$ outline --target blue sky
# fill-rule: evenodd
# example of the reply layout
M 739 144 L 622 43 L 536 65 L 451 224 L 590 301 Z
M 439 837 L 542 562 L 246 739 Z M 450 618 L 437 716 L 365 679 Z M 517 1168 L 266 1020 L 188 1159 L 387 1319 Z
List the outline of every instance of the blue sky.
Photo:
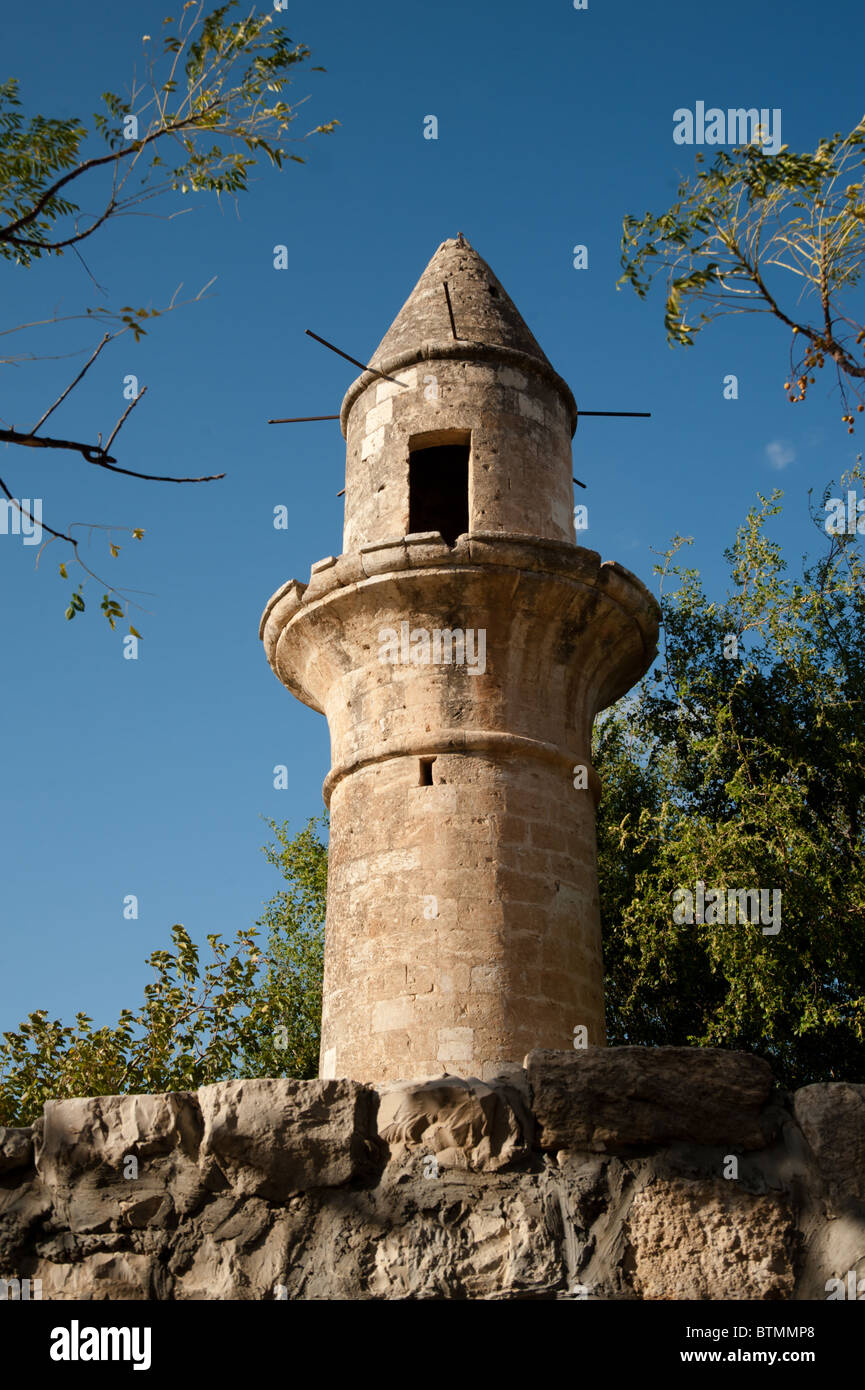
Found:
M 625 564 L 653 587 L 652 556 L 677 532 L 695 537 L 691 557 L 719 598 L 726 582 L 722 553 L 758 492 L 784 487 L 786 514 L 776 528 L 791 563 L 813 542 L 806 498 L 855 459 L 828 372 L 803 407 L 789 405 L 782 389 L 788 341 L 783 328 L 760 316 L 722 320 L 686 352 L 665 346 L 662 299 L 615 290 L 622 216 L 667 208 L 694 151 L 672 143 L 674 109 L 695 104 L 781 108 L 784 140 L 794 151 L 854 125 L 864 108 L 860 0 L 834 0 L 830 36 L 823 7 L 794 0 L 779 13 L 739 0 L 691 8 L 597 0 L 578 13 L 569 0 L 543 0 L 529 8 L 509 0 L 440 0 L 433 6 L 378 0 L 374 5 L 292 3 L 280 20 L 327 74 L 298 70 L 296 97 L 308 94 L 296 131 L 336 117 L 341 127 L 300 147 L 308 163 L 260 173 L 237 208 L 197 197 L 177 219 L 125 218 L 81 249 L 109 304 L 165 304 L 182 281 L 185 298 L 216 276 L 209 298 L 156 321 L 143 344 L 114 343 L 54 419 L 58 434 L 91 439 L 123 410 L 122 379 L 131 372 L 149 389 L 118 440 L 119 462 L 141 472 L 228 473 L 224 482 L 181 488 L 120 478 L 89 467 L 76 455 L 4 449 L 1 472 L 16 497 L 42 496 L 45 521 L 61 530 L 70 520 L 145 527 L 143 544 L 119 535 L 121 558 L 108 560 L 104 534 L 93 533 L 92 567 L 126 588 L 145 590 L 140 660 L 123 660 L 121 640 L 94 611 L 67 623 L 59 541 L 34 565 L 35 549 L 0 535 L 3 755 L 2 956 L 0 1030 L 39 1007 L 69 1022 L 80 1008 L 102 1023 L 141 1001 L 149 951 L 168 945 L 171 923 L 182 921 L 196 940 L 252 925 L 279 881 L 262 856 L 266 815 L 300 827 L 319 810 L 329 748 L 325 720 L 292 699 L 269 672 L 256 634 L 261 610 L 274 589 L 341 547 L 344 447 L 337 423 L 268 427 L 268 416 L 335 413 L 355 370 L 303 335 L 307 326 L 361 358 L 371 353 L 441 241 L 462 231 L 490 264 L 583 409 L 652 410 L 651 421 L 581 421 L 574 445 L 574 473 L 589 484 L 586 544 Z M 4 14 L 1 77 L 19 76 L 27 111 L 89 117 L 103 90 L 125 91 L 145 33 L 157 34 L 169 0 L 127 6 L 48 0 Z M 70 255 L 23 270 L 1 262 L 3 327 L 101 302 L 86 269 Z M 82 356 L 1 369 L 0 416 L 20 428 L 33 422 L 85 360 Z M 86 323 L 37 340 L 48 354 L 96 345 Z M 738 375 L 740 399 L 723 400 L 723 377 Z M 589 247 L 588 270 L 572 268 L 574 244 Z M 289 270 L 273 270 L 274 245 L 288 246 Z M 273 790 L 276 763 L 289 766 L 289 789 Z M 289 529 L 273 530 L 273 508 L 288 505 Z M 439 139 L 422 138 L 426 115 L 438 116 Z M 138 920 L 122 917 L 127 894 L 139 897 Z M 103 591 L 90 581 L 84 596 L 95 609 Z

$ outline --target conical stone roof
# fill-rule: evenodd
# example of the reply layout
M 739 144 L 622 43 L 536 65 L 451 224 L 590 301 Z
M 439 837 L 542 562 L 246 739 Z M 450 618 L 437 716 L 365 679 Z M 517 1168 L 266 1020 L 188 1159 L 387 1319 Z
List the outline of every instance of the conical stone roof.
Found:
M 420 348 L 423 343 L 452 341 L 454 337 L 444 285 L 448 287 L 457 340 L 501 346 L 522 352 L 549 366 L 548 360 L 511 299 L 485 261 L 460 234 L 459 238 L 447 240 L 441 244 L 370 360 L 374 366 Z

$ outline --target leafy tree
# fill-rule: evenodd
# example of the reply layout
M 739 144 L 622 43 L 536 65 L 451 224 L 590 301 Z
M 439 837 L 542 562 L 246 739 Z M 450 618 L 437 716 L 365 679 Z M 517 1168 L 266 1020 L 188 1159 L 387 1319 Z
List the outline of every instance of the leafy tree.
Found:
M 94 1029 L 90 1017 L 78 1012 L 74 1028 L 49 1019 L 45 1010 L 34 1011 L 18 1030 L 4 1033 L 5 1044 L 0 1052 L 0 1124 L 31 1124 L 49 1098 L 190 1089 L 235 1074 L 234 1065 L 255 1000 L 254 981 L 258 965 L 253 932 L 238 932 L 233 955 L 215 933 L 207 938 L 216 959 L 200 972 L 198 949 L 182 925 L 172 927 L 174 950 L 153 951 L 147 962 L 158 972 L 156 981 L 145 986 L 145 1002 L 137 1012 L 123 1008 L 117 1024 Z M 243 1019 L 234 1016 L 238 1007 L 246 1010 Z
M 865 565 L 854 535 L 825 533 L 829 516 L 812 513 L 827 549 L 793 579 L 766 527 L 780 510 L 779 491 L 752 509 L 729 551 L 732 587 L 723 603 L 707 600 L 698 574 L 677 560 L 683 540 L 677 537 L 656 572 L 679 587 L 663 596 L 664 658 L 637 690 L 607 713 L 596 728 L 596 763 L 604 789 L 598 831 L 609 1041 L 616 1043 L 722 1046 L 752 1050 L 767 1057 L 776 1075 L 791 1086 L 825 1079 L 865 1080 Z M 673 924 L 673 893 L 700 880 L 709 888 L 781 888 L 781 930 L 765 936 L 759 924 Z M 862 482 L 861 460 L 842 483 Z
M 270 862 L 283 870 L 289 884 L 267 904 L 263 921 L 269 931 L 266 951 L 261 951 L 254 928 L 237 932 L 232 948 L 215 933 L 207 936 L 214 960 L 201 969 L 198 948 L 182 925 L 172 927 L 173 950 L 157 950 L 147 959 L 158 977 L 145 987 L 145 1003 L 136 1011 L 122 1009 L 117 1024 L 94 1029 L 91 1018 L 79 1012 L 74 1027 L 50 1020 L 44 1010 L 33 1011 L 17 1030 L 4 1033 L 0 1054 L 0 1125 L 28 1125 L 38 1118 L 47 1099 L 190 1089 L 234 1077 L 269 1075 L 305 1077 L 317 1074 L 326 866 L 326 850 L 314 831 L 325 822 L 316 818 L 292 841 L 285 825 L 270 823 L 278 843 L 264 848 Z
M 726 313 L 770 313 L 791 331 L 790 364 L 784 386 L 791 402 L 802 402 L 815 378 L 810 374 L 831 361 L 835 366 L 848 432 L 854 433 L 853 399 L 861 414 L 865 371 L 865 326 L 848 299 L 860 282 L 865 258 L 865 201 L 862 178 L 865 161 L 865 118 L 848 134 L 820 140 L 815 153 L 793 154 L 783 145 L 777 154 L 767 154 L 759 143 L 716 154 L 710 168 L 703 168 L 704 155 L 696 153 L 697 174 L 680 182 L 677 203 L 662 215 L 625 216 L 621 246 L 623 274 L 618 284 L 629 284 L 643 298 L 657 275 L 666 274 L 665 323 L 669 345 L 691 345 L 705 325 Z
M 171 192 L 186 201 L 194 192 L 236 197 L 247 191 L 249 171 L 263 158 L 279 169 L 285 160 L 303 163 L 302 156 L 287 149 L 287 130 L 297 118 L 299 104 L 285 100 L 296 67 L 310 59 L 308 48 L 292 42 L 268 12 L 233 19 L 235 0 L 205 12 L 204 0 L 185 0 L 179 21 L 166 17 L 161 44 L 144 35 L 144 80 L 134 77 L 125 97 L 106 91 L 90 128 L 78 118 L 24 117 L 17 79 L 0 82 L 0 258 L 25 269 L 47 256 L 61 256 L 71 251 L 81 260 L 80 247 L 114 219 L 134 213 L 153 216 L 153 206 Z M 74 390 L 109 343 L 130 331 L 137 342 L 146 332 L 145 321 L 177 308 L 176 294 L 166 307 L 87 307 L 83 313 L 49 318 L 0 330 L 0 337 L 79 319 L 106 329 L 81 370 L 29 429 L 17 429 L 0 420 L 0 442 L 24 448 L 73 451 L 92 466 L 155 482 L 187 483 L 213 481 L 225 475 L 179 477 L 149 474 L 121 467 L 111 451 L 118 434 L 147 388 L 139 390 L 104 440 L 73 440 L 43 433 L 48 420 Z M 72 561 L 96 579 L 81 557 L 78 537 L 49 526 L 20 503 L 4 479 L 0 478 L 5 505 L 71 548 Z M 123 612 L 112 585 L 100 605 L 112 629 Z M 86 608 L 80 584 L 66 610 L 70 620 Z M 33 359 L 32 353 L 0 355 L 0 366 Z M 109 532 L 109 554 L 116 558 L 120 548 L 110 534 L 122 528 L 101 528 Z M 84 214 L 78 198 L 95 199 L 97 211 Z M 338 121 L 316 126 L 309 134 L 332 132 Z M 139 541 L 144 532 L 135 527 L 130 534 Z M 61 578 L 70 578 L 65 565 L 60 566 Z M 168 217 L 188 209 L 175 207 Z
M 248 1075 L 284 1075 L 307 1079 L 318 1075 L 322 994 L 327 875 L 327 850 L 318 833 L 327 827 L 327 816 L 312 818 L 298 835 L 289 839 L 288 825 L 268 821 L 276 842 L 263 848 L 270 864 L 279 869 L 287 886 L 270 899 L 257 925 L 267 929 L 268 941 L 264 979 L 260 982 L 258 1013 L 266 1027 L 249 1030 L 243 1063 Z

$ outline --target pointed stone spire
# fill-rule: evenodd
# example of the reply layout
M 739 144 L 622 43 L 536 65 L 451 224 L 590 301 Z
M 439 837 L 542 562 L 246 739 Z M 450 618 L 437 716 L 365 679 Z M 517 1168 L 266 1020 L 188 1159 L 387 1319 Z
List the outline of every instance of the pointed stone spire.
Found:
M 456 239 L 449 239 L 441 244 L 370 360 L 374 366 L 416 349 L 428 342 L 462 341 L 507 347 L 524 353 L 549 366 L 548 360 L 511 299 L 488 265 L 460 233 Z

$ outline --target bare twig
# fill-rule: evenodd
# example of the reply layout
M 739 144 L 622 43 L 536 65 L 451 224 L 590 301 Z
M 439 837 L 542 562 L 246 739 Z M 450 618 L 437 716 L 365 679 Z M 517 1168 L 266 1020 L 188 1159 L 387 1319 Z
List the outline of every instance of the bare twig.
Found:
M 119 419 L 104 447 L 106 455 L 118 433 L 132 410 L 147 391 L 146 385 L 130 401 L 128 406 Z
M 106 333 L 101 341 L 78 375 L 47 410 L 30 432 L 33 436 L 54 411 L 63 401 L 80 381 L 106 345 L 112 338 L 111 334 Z
M 103 294 L 107 294 L 106 287 L 100 284 L 96 279 L 77 247 L 72 247 L 73 251 L 95 288 Z

